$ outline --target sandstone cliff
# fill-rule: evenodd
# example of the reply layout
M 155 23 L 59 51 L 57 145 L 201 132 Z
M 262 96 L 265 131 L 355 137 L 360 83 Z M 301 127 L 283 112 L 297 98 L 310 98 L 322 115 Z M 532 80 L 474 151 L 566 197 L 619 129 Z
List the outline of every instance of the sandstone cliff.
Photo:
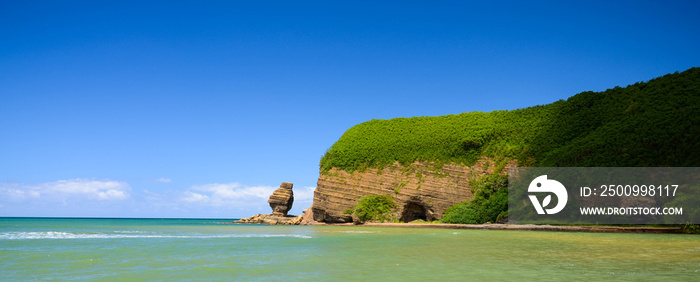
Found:
M 505 167 L 517 165 L 514 160 L 498 165 L 492 160 L 483 158 L 472 166 L 446 165 L 439 167 L 435 165 L 421 162 L 416 162 L 406 167 L 396 163 L 383 169 L 369 169 L 363 172 L 355 172 L 351 173 L 333 168 L 325 172 L 321 171 L 316 188 L 312 207 L 313 219 L 320 222 L 341 223 L 353 221 L 351 211 L 357 204 L 359 198 L 365 195 L 374 194 L 382 194 L 392 196 L 399 207 L 393 212 L 397 219 L 404 222 L 408 222 L 418 219 L 430 221 L 440 219 L 447 208 L 457 203 L 470 199 L 472 195 L 469 180 L 491 173 L 498 168 L 500 173 L 506 173 Z

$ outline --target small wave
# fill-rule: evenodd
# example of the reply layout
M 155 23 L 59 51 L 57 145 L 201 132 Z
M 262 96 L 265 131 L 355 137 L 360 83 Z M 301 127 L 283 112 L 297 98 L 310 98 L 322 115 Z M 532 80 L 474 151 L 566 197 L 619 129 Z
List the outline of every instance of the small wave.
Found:
M 143 234 L 147 232 L 142 231 L 114 231 L 114 233 L 127 234 Z
M 376 231 L 332 231 L 330 232 L 347 233 L 352 233 L 365 234 L 376 233 L 380 233 Z
M 80 233 L 64 232 L 49 231 L 45 232 L 18 232 L 0 233 L 0 240 L 22 240 L 45 239 L 95 239 L 150 238 L 236 238 L 270 238 L 287 237 L 305 239 L 311 239 L 311 236 L 296 234 L 220 234 L 214 235 L 192 234 L 179 235 L 165 234 L 146 234 L 136 231 L 134 233 L 116 232 L 112 234 L 106 233 Z

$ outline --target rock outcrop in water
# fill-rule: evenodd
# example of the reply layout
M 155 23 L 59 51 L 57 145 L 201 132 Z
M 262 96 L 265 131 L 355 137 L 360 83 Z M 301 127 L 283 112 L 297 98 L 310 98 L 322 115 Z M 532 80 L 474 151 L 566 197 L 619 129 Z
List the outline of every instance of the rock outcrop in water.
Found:
M 258 214 L 248 218 L 244 218 L 240 219 L 237 223 L 263 224 L 275 225 L 299 225 L 301 221 L 301 216 L 279 216 L 272 214 Z
M 315 224 L 312 218 L 311 209 L 304 210 L 304 214 L 299 216 L 288 215 L 288 211 L 292 208 L 293 200 L 294 200 L 292 188 L 294 184 L 287 182 L 283 182 L 278 189 L 273 192 L 268 201 L 273 212 L 272 214 L 258 214 L 247 218 L 243 218 L 234 223 L 266 224 L 275 225 L 310 225 Z
M 288 211 L 291 209 L 294 199 L 292 188 L 294 184 L 287 182 L 283 182 L 278 189 L 273 192 L 268 201 L 269 204 L 273 211 L 273 215 L 283 217 L 287 216 Z

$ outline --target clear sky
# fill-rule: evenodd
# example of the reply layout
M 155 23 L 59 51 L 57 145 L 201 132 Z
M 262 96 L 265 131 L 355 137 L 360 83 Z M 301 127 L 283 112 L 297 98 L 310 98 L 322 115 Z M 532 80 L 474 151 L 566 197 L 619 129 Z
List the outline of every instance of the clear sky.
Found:
M 318 175 L 318 162 L 326 150 L 352 125 L 373 119 L 453 114 L 472 111 L 508 110 L 553 102 L 586 90 L 598 91 L 700 66 L 700 2 L 692 1 L 424 1 L 1 1 L 0 11 L 0 216 L 174 217 L 215 217 L 232 218 L 272 212 L 265 200 L 282 181 L 293 182 L 296 199 L 292 214 L 309 207 Z

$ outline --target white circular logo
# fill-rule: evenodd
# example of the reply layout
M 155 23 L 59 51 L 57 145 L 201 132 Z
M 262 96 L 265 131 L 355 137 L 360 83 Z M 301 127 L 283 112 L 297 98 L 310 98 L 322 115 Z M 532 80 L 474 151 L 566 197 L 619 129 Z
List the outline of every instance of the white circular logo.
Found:
M 541 204 L 540 203 L 535 195 L 528 195 L 538 214 L 555 214 L 561 211 L 566 205 L 568 198 L 568 194 L 564 186 L 559 182 L 555 180 L 551 180 L 547 179 L 547 175 L 541 175 L 533 180 L 528 187 L 528 192 L 547 192 L 554 193 L 557 197 L 558 201 L 556 206 L 550 209 L 543 209 L 551 203 L 551 195 L 547 195 L 543 200 Z

